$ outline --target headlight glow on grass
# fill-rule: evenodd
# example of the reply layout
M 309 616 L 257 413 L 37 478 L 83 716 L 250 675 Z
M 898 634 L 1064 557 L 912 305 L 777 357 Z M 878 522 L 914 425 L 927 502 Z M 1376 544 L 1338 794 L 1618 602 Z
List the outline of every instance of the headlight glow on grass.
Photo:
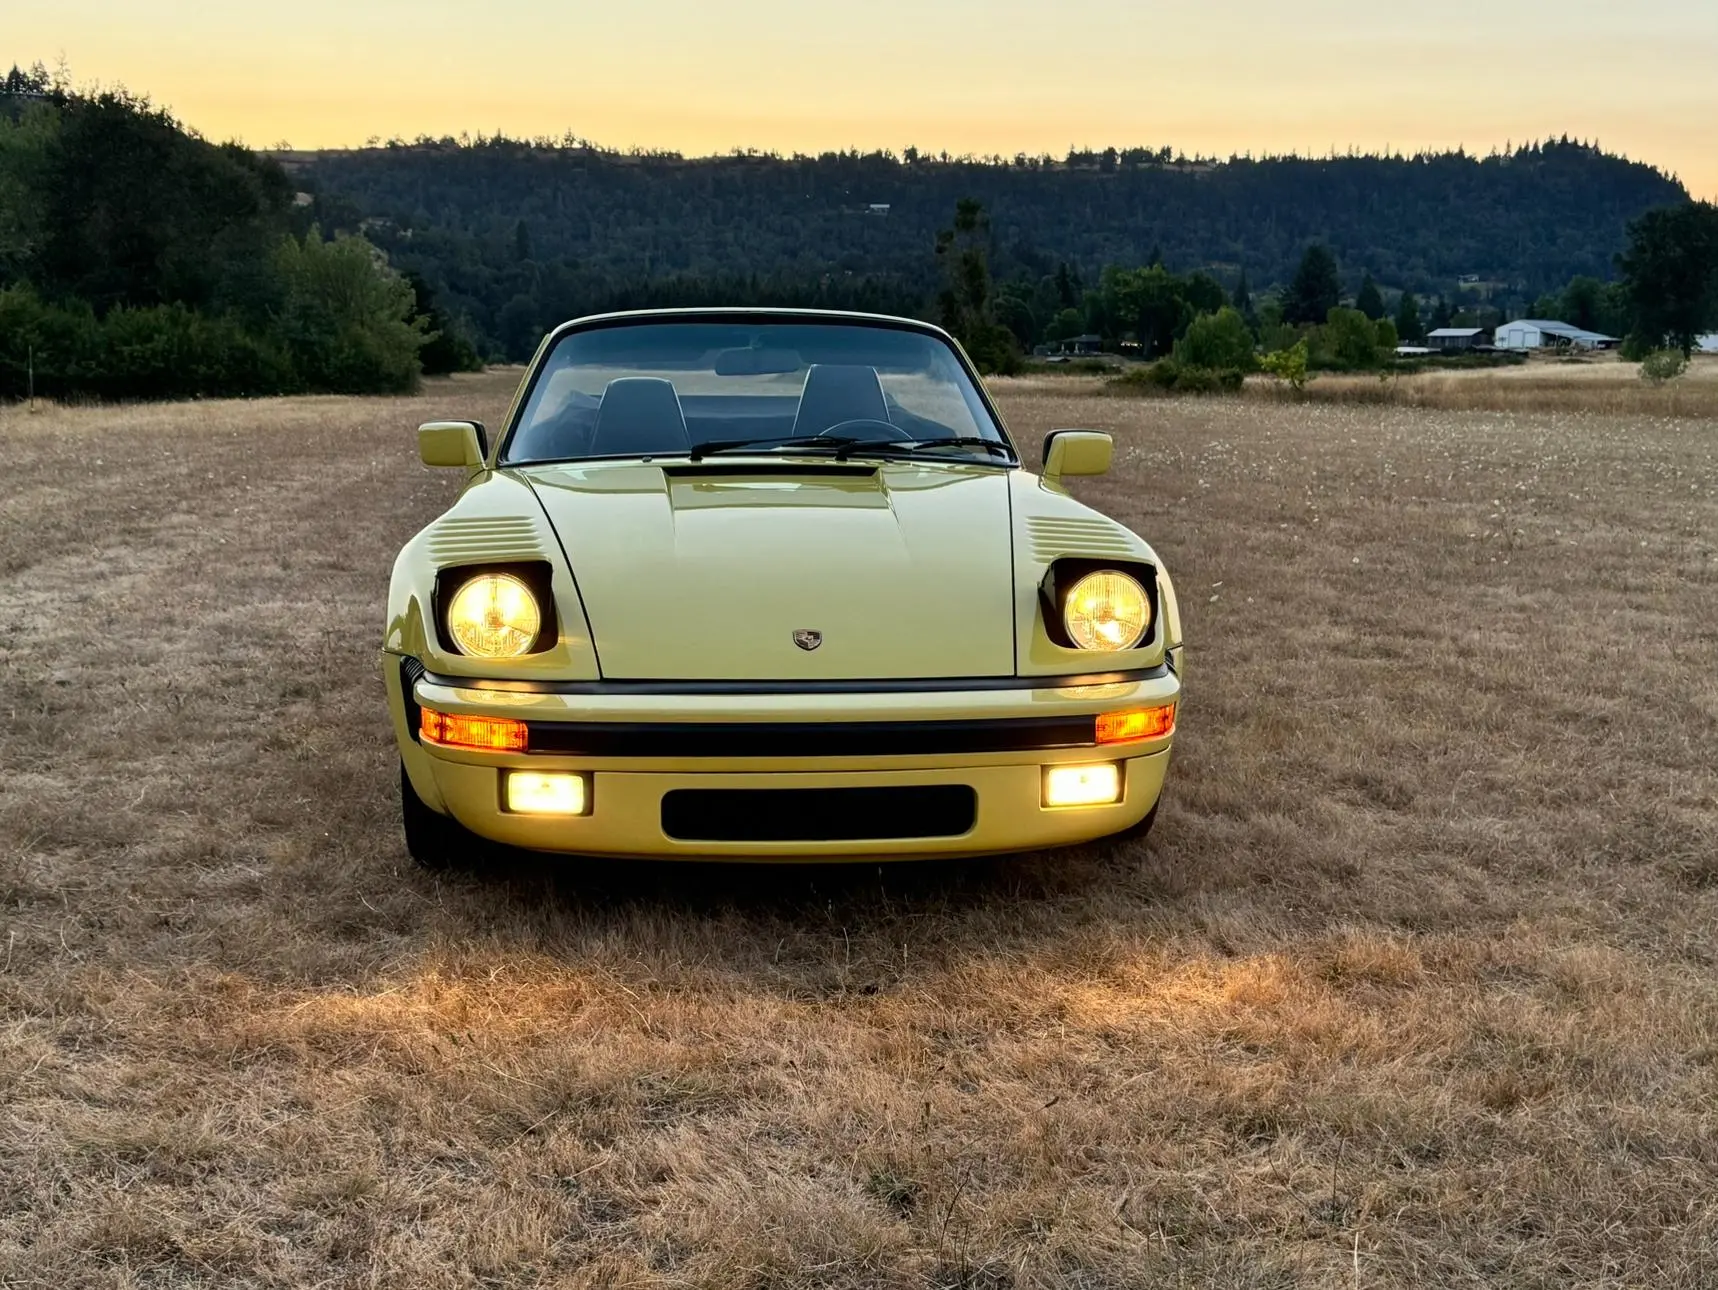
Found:
M 1101 714 L 1097 717 L 1095 730 L 1096 742 L 1101 745 L 1139 741 L 1163 737 L 1173 732 L 1175 727 L 1176 705 L 1171 704 L 1147 709 L 1125 710 Z
M 586 813 L 588 801 L 584 776 L 576 773 L 510 771 L 505 774 L 505 807 L 511 813 L 541 815 L 578 816 Z
M 510 658 L 524 655 L 534 647 L 542 624 L 541 610 L 530 588 L 519 578 L 507 573 L 483 573 L 470 579 L 454 594 L 447 610 L 447 628 L 462 654 L 482 658 Z
M 1044 778 L 1044 806 L 1049 807 L 1076 807 L 1114 804 L 1122 798 L 1122 784 L 1120 766 L 1114 763 L 1091 765 L 1050 766 L 1046 768 Z
M 423 707 L 420 711 L 420 737 L 424 742 L 449 747 L 489 751 L 524 752 L 528 743 L 528 727 L 523 721 L 507 718 L 447 714 Z

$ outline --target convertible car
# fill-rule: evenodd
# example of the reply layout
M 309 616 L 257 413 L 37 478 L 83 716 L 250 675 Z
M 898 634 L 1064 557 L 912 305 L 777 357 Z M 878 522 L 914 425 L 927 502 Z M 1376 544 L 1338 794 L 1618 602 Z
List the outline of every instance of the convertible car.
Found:
M 1107 434 L 1059 429 L 1046 438 L 1041 475 L 1030 475 L 968 359 L 944 331 L 906 319 L 809 311 L 701 310 L 628 313 L 567 322 L 545 339 L 494 443 L 476 422 L 434 422 L 418 430 L 422 462 L 465 472 L 459 500 L 403 548 L 392 575 L 382 667 L 400 755 L 405 844 L 419 864 L 442 868 L 478 854 L 481 839 L 534 850 L 608 856 L 738 860 L 897 859 L 1013 852 L 1144 832 L 1155 815 L 1175 730 L 1183 667 L 1180 617 L 1171 580 L 1147 542 L 1068 495 L 1067 479 L 1107 471 L 1113 447 Z

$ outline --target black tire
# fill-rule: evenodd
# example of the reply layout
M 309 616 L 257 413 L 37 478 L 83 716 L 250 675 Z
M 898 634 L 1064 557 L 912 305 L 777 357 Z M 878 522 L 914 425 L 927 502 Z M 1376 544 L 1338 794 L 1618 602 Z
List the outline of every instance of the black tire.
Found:
M 427 806 L 417 794 L 402 762 L 400 769 L 402 820 L 406 849 L 418 866 L 428 871 L 446 871 L 471 865 L 481 854 L 485 845 L 481 839 L 451 817 L 438 813 Z
M 1141 820 L 1125 829 L 1106 837 L 1102 841 L 1106 847 L 1111 848 L 1127 842 L 1144 840 L 1151 831 L 1161 805 L 1161 798 Z

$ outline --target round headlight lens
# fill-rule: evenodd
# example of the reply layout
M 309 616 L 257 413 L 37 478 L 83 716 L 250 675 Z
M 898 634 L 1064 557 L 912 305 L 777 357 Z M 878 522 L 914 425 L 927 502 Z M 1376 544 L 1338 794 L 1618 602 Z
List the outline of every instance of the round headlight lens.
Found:
M 495 573 L 476 576 L 461 586 L 450 603 L 447 615 L 448 628 L 462 654 L 483 658 L 510 658 L 526 654 L 535 644 L 541 625 L 541 612 L 534 595 L 524 582 L 511 574 Z
M 1145 591 L 1136 579 L 1120 571 L 1106 570 L 1086 575 L 1074 585 L 1065 601 L 1064 622 L 1069 636 L 1079 648 L 1087 650 L 1118 651 L 1134 648 L 1145 636 L 1151 625 L 1151 606 Z

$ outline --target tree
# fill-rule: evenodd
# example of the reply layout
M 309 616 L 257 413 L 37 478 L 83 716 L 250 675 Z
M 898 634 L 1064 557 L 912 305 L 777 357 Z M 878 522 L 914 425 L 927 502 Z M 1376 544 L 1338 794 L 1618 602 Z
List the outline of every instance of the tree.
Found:
M 936 253 L 943 266 L 944 286 L 937 299 L 943 327 L 960 340 L 975 363 L 986 372 L 1008 372 L 1018 369 L 1019 353 L 1014 335 L 995 319 L 989 254 L 990 223 L 980 201 L 964 197 L 958 201 L 953 226 L 937 233 Z
M 1372 276 L 1368 273 L 1358 294 L 1355 307 L 1373 321 L 1383 320 L 1386 312 L 1383 298 Z
M 532 246 L 528 228 L 524 220 L 519 218 L 515 224 L 512 241 L 513 245 L 512 255 L 515 262 L 526 262 L 532 260 Z
M 1197 313 L 1187 299 L 1185 282 L 1160 266 L 1126 270 L 1111 266 L 1105 270 L 1099 284 L 1097 306 L 1105 327 L 1111 334 L 1120 335 L 1131 332 L 1140 343 L 1144 357 L 1157 358 L 1167 355 L 1195 318 Z
M 1649 348 L 1672 347 L 1691 355 L 1699 337 L 1718 320 L 1718 207 L 1706 202 L 1690 202 L 1684 205 L 1651 211 L 1629 226 L 1629 248 L 1617 259 L 1633 315 L 1632 341 Z
M 294 366 L 310 388 L 351 393 L 400 393 L 416 389 L 420 373 L 419 352 L 426 339 L 411 286 L 388 266 L 380 252 L 362 238 L 344 234 L 327 243 L 315 229 L 304 239 L 284 238 L 276 255 L 277 268 L 285 288 L 285 305 L 276 329 L 291 354 Z
M 1315 334 L 1313 348 L 1318 365 L 1343 370 L 1374 370 L 1392 356 L 1396 341 L 1394 325 L 1370 320 L 1358 310 L 1338 307 L 1330 310 L 1325 324 Z
M 1228 297 L 1218 282 L 1206 272 L 1195 271 L 1185 281 L 1184 295 L 1196 314 L 1215 314 L 1228 303 Z
M 1440 293 L 1433 307 L 1430 325 L 1433 330 L 1447 328 L 1451 325 L 1456 313 L 1455 306 Z
M 1418 344 L 1425 340 L 1425 330 L 1420 316 L 1419 303 L 1412 292 L 1404 291 L 1398 305 L 1395 326 L 1403 343 Z
M 1192 322 L 1185 334 L 1174 346 L 1174 357 L 1177 362 L 1191 367 L 1219 370 L 1253 371 L 1256 365 L 1254 338 L 1245 321 L 1236 309 L 1226 306 L 1216 313 L 1204 315 Z
M 1045 338 L 1052 342 L 1069 340 L 1083 333 L 1085 326 L 1085 320 L 1079 309 L 1067 308 L 1058 312 L 1046 329 Z
M 466 332 L 440 309 L 429 286 L 420 274 L 411 271 L 404 276 L 413 290 L 415 315 L 425 336 L 425 342 L 420 353 L 421 369 L 425 375 L 441 375 L 464 371 L 482 371 L 483 364 Z
M 1605 301 L 1605 285 L 1594 277 L 1581 275 L 1572 279 L 1562 294 L 1560 320 L 1588 331 L 1600 331 Z
M 1037 339 L 1038 325 L 1030 299 L 1030 287 L 1019 283 L 1009 283 L 998 289 L 995 295 L 993 312 L 997 322 L 1008 329 L 1022 349 L 1030 349 Z
M 1253 307 L 1250 289 L 1246 272 L 1244 268 L 1240 272 L 1231 300 L 1232 307 L 1244 317 L 1253 311 Z
M 1292 325 L 1323 323 L 1331 310 L 1340 306 L 1341 290 L 1336 258 L 1325 246 L 1315 244 L 1308 247 L 1283 300 L 1283 320 Z
M 1075 308 L 1079 305 L 1083 289 L 1079 274 L 1064 260 L 1058 266 L 1055 276 L 1055 283 L 1060 309 Z

